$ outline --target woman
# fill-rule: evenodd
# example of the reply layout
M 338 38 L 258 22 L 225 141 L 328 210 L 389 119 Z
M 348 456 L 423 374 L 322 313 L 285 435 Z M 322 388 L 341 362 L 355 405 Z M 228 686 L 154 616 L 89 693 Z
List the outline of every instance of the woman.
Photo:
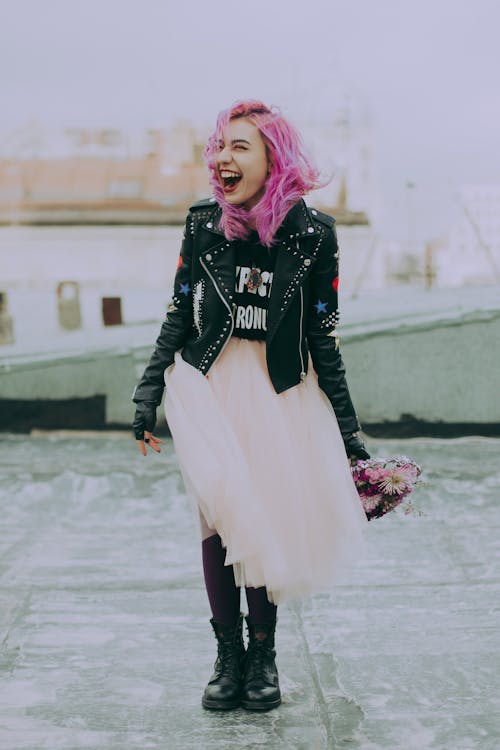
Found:
M 171 301 L 153 354 L 133 397 L 137 406 L 134 429 L 140 452 L 146 456 L 146 446 L 159 453 L 161 441 L 153 435 L 156 413 L 166 384 L 165 409 L 187 490 L 200 511 L 203 568 L 218 650 L 215 670 L 201 700 L 204 708 L 267 710 L 281 703 L 274 645 L 277 605 L 287 599 L 331 587 L 343 567 L 359 555 L 366 518 L 350 473 L 348 456 L 369 458 L 358 432 L 360 426 L 349 395 L 337 337 L 338 250 L 333 218 L 307 207 L 301 197 L 319 185 L 319 175 L 305 155 L 299 135 L 279 112 L 255 101 L 243 101 L 221 113 L 204 152 L 215 197 L 192 206 L 188 216 Z M 248 650 L 243 646 L 240 590 L 245 585 L 247 601 Z

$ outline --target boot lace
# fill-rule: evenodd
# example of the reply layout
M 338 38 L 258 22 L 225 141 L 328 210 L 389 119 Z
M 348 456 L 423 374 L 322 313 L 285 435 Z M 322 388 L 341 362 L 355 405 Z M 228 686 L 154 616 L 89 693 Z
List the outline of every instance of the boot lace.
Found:
M 240 652 L 239 646 L 237 642 L 227 643 L 218 642 L 218 670 L 221 676 L 232 676 L 239 666 Z
M 247 679 L 251 681 L 255 679 L 260 680 L 263 678 L 264 662 L 264 658 L 266 654 L 266 649 L 265 642 L 256 640 L 251 645 L 248 652 L 248 658 L 246 674 Z

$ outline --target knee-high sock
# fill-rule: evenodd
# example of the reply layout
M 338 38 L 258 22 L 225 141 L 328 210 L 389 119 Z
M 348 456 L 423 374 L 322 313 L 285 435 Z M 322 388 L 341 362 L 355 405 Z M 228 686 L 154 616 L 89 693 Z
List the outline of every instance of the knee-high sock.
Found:
M 235 584 L 233 567 L 224 565 L 226 551 L 222 545 L 220 537 L 217 533 L 203 540 L 202 545 L 202 554 L 205 584 L 213 618 L 218 623 L 229 625 L 235 625 L 240 612 L 240 590 Z
M 253 588 L 247 586 L 245 590 L 249 612 L 248 620 L 252 624 L 271 624 L 276 619 L 277 611 L 277 606 L 268 601 L 267 595 L 267 591 L 265 587 Z

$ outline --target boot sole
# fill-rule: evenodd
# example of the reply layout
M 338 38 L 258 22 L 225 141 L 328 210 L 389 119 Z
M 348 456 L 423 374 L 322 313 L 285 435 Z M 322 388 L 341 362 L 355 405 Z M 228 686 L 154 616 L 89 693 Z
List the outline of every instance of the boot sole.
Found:
M 202 707 L 208 710 L 231 710 L 240 707 L 241 703 L 240 699 L 230 702 L 214 701 L 202 699 Z
M 281 704 L 281 697 L 272 702 L 262 703 L 258 703 L 249 701 L 241 700 L 241 707 L 247 710 L 256 711 L 267 711 L 273 709 L 277 707 Z

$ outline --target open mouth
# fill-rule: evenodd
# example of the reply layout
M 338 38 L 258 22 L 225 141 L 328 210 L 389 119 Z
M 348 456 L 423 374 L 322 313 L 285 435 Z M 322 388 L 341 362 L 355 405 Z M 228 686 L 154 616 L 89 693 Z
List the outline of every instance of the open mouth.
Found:
M 225 193 L 229 193 L 234 191 L 242 178 L 242 174 L 227 170 L 221 170 L 219 174 L 221 179 L 223 189 Z

